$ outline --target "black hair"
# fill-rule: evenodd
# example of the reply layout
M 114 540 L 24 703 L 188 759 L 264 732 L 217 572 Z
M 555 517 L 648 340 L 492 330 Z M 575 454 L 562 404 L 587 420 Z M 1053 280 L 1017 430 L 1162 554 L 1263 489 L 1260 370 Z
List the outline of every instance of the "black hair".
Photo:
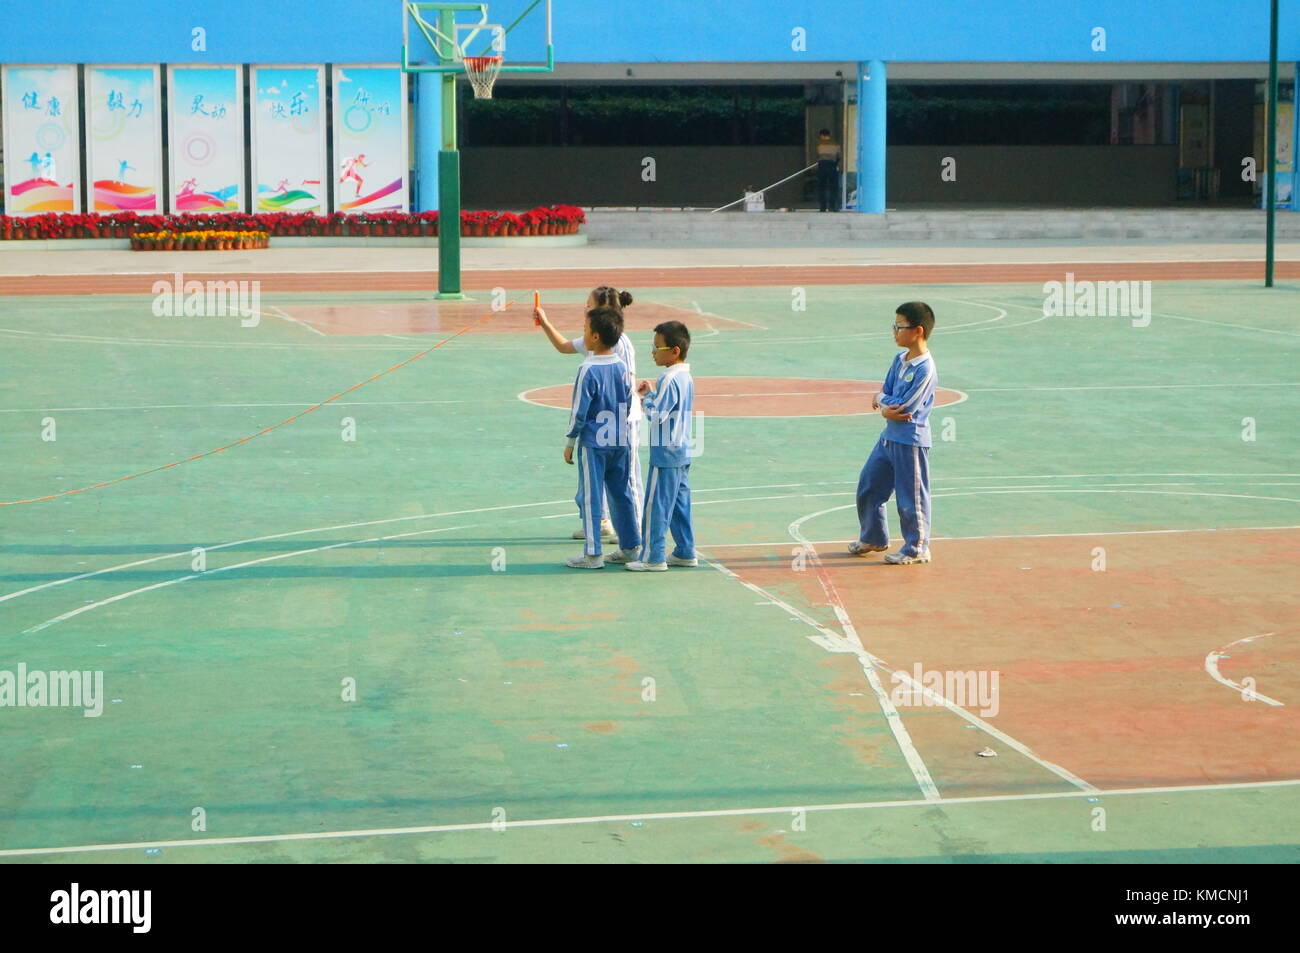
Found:
M 620 310 L 629 306 L 633 303 L 633 297 L 628 291 L 620 291 L 611 286 L 601 286 L 594 289 L 591 293 L 595 300 L 597 307 L 609 307 Z
M 587 318 L 591 328 L 605 347 L 615 347 L 623 332 L 623 323 L 621 313 L 618 309 L 606 306 L 601 306 L 587 312 Z
M 818 134 L 819 136 L 824 135 L 829 137 L 831 134 L 830 130 L 826 128 L 820 129 Z
M 925 302 L 913 301 L 902 304 L 896 308 L 896 314 L 906 318 L 910 327 L 921 327 L 924 332 L 924 337 L 928 341 L 932 335 L 935 324 L 935 317 L 933 311 Z
M 654 332 L 662 336 L 666 347 L 678 347 L 681 359 L 685 359 L 689 350 L 691 339 L 689 329 L 680 321 L 668 321 L 655 326 Z

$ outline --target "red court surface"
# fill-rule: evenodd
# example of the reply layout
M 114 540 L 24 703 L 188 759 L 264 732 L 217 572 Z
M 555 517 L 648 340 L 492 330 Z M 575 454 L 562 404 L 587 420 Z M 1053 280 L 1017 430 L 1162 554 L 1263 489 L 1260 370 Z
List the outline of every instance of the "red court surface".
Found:
M 888 691 L 893 671 L 998 671 L 1000 687 L 995 713 L 982 715 L 988 723 L 1027 746 L 1035 755 L 1101 788 L 1264 781 L 1294 778 L 1300 771 L 1300 635 L 1294 607 L 1294 581 L 1300 571 L 1300 529 L 935 540 L 931 565 L 896 567 L 822 543 L 805 571 L 792 570 L 793 542 L 783 547 L 713 547 L 707 552 L 744 580 L 820 613 L 832 629 L 830 608 L 838 600 L 865 648 L 890 666 L 879 675 Z M 946 793 L 977 794 L 1002 788 L 1011 777 L 1023 779 L 1025 757 L 995 744 L 997 760 L 973 756 L 988 738 L 942 707 L 899 707 L 907 729 Z M 853 511 L 847 510 L 818 528 L 855 533 Z M 1093 571 L 1095 547 L 1104 547 L 1108 571 Z M 857 664 L 853 655 L 840 655 L 837 667 L 850 675 Z M 1040 780 L 1060 782 L 1030 760 Z M 874 697 L 853 699 L 874 707 Z
M 508 307 L 494 314 L 491 299 L 485 296 L 479 300 L 377 303 L 372 302 L 337 305 L 288 304 L 276 307 L 285 316 L 330 335 L 435 334 L 453 332 L 473 323 L 477 332 L 518 332 L 534 329 L 531 294 L 516 300 Z M 697 325 L 703 322 L 711 327 L 742 329 L 750 326 L 733 320 L 652 302 L 637 301 L 625 311 L 625 328 L 636 331 L 649 331 L 662 322 L 675 320 Z M 542 306 L 552 324 L 564 331 L 576 333 L 583 327 L 585 309 L 582 303 L 544 301 Z
M 793 417 L 874 414 L 870 407 L 872 396 L 880 391 L 881 383 L 873 381 L 806 378 L 732 377 L 695 377 L 695 411 L 711 417 Z M 520 398 L 528 402 L 568 410 L 571 405 L 572 383 L 565 383 L 536 389 L 520 394 Z M 938 388 L 935 406 L 954 404 L 964 400 L 966 395 L 959 391 Z
M 1183 262 L 1043 263 L 806 265 L 671 267 L 629 267 L 617 269 L 618 284 L 623 287 L 715 287 L 720 286 L 981 283 L 1037 283 L 1061 279 L 1064 272 L 1072 272 L 1077 280 L 1187 280 L 1192 279 L 1263 280 L 1263 261 L 1187 261 Z M 262 292 L 313 291 L 437 291 L 437 271 L 397 272 L 215 272 L 204 272 L 206 280 L 260 280 Z M 174 270 L 126 274 L 0 276 L 0 295 L 149 294 L 155 281 L 174 282 Z M 483 292 L 499 286 L 514 289 L 590 288 L 610 282 L 610 268 L 467 270 L 462 275 L 462 289 Z M 1300 278 L 1300 261 L 1278 261 L 1275 276 L 1280 279 Z M 160 253 L 169 256 L 168 264 L 195 261 L 194 257 L 172 258 L 176 253 Z M 142 267 L 148 267 L 151 260 L 143 252 Z

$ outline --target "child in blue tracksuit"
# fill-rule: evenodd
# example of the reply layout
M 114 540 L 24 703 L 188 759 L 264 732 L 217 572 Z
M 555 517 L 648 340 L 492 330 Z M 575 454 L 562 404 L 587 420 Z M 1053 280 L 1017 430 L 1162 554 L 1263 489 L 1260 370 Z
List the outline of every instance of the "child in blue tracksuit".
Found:
M 537 326 L 541 327 L 557 352 L 569 354 L 580 354 L 586 357 L 588 352 L 583 335 L 570 340 L 560 333 L 549 320 L 545 310 L 538 306 L 533 309 Z M 633 400 L 629 410 L 629 443 L 632 454 L 630 475 L 638 513 L 641 508 L 642 489 L 638 455 L 639 427 L 642 415 L 639 403 Z M 622 314 L 633 302 L 632 293 L 603 284 L 590 292 L 584 311 L 604 306 L 614 308 Z M 628 335 L 624 332 L 612 351 L 627 368 L 630 389 L 635 387 L 635 350 Z M 609 540 L 616 536 L 607 512 L 601 524 L 601 536 Z M 575 539 L 585 539 L 585 526 L 581 526 L 572 534 Z
M 670 321 L 656 326 L 653 355 L 656 364 L 666 369 L 653 385 L 647 380 L 641 381 L 636 390 L 642 397 L 651 450 L 641 529 L 642 545 L 636 560 L 626 563 L 626 569 L 633 571 L 666 571 L 669 565 L 696 567 L 689 483 L 691 425 L 694 387 L 689 365 L 685 361 L 690 343 L 690 333 L 682 322 Z M 676 545 L 672 553 L 666 555 L 666 536 L 670 528 Z
M 932 443 L 929 419 L 937 387 L 937 369 L 927 347 L 936 321 L 931 308 L 923 302 L 908 302 L 898 307 L 893 326 L 894 343 L 907 350 L 898 352 L 872 405 L 887 420 L 886 426 L 861 472 L 857 492 L 857 508 L 860 527 L 859 539 L 848 546 L 849 553 L 860 556 L 889 550 L 889 535 L 884 505 L 895 492 L 904 542 L 898 552 L 885 556 L 885 563 L 902 565 L 931 562 L 930 539 L 931 518 L 928 453 Z
M 583 522 L 585 541 L 583 553 L 565 561 L 572 568 L 601 569 L 606 561 L 628 563 L 642 542 L 637 521 L 637 507 L 630 472 L 633 458 L 630 445 L 628 419 L 632 396 L 627 368 L 612 351 L 622 335 L 622 317 L 616 308 L 598 307 L 587 312 L 584 336 L 588 356 L 581 365 L 574 384 L 572 410 L 564 453 L 565 463 L 574 464 L 576 447 L 580 482 L 576 499 Z M 604 498 L 609 499 L 610 516 L 618 536 L 619 552 L 602 556 L 600 528 Z

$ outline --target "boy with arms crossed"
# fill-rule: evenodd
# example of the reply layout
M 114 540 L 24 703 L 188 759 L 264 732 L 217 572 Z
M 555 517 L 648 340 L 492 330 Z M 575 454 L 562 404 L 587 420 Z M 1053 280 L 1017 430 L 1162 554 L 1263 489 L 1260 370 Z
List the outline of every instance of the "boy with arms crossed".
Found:
M 905 543 L 898 552 L 885 557 L 886 564 L 905 565 L 930 562 L 930 499 L 928 453 L 932 444 L 929 420 L 937 385 L 937 369 L 927 346 L 936 322 L 931 308 L 923 302 L 907 302 L 897 307 L 893 327 L 895 345 L 907 349 L 896 354 L 879 393 L 873 398 L 872 407 L 886 419 L 886 426 L 860 474 L 857 495 L 857 506 L 860 528 L 859 539 L 848 546 L 849 554 L 860 556 L 888 550 L 889 538 L 885 506 L 891 494 L 897 493 L 897 507 Z

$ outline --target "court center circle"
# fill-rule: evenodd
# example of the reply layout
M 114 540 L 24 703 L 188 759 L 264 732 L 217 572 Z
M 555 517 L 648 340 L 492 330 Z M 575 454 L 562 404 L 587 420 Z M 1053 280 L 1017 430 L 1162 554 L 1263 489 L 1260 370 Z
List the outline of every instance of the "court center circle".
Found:
M 863 415 L 879 413 L 871 409 L 872 397 L 882 389 L 878 381 L 809 378 L 735 377 L 698 377 L 694 379 L 695 389 L 694 410 L 712 417 L 790 417 Z M 519 395 L 525 402 L 568 410 L 571 406 L 572 385 L 567 383 L 529 390 Z M 964 401 L 968 395 L 958 390 L 937 388 L 934 407 L 954 404 Z

